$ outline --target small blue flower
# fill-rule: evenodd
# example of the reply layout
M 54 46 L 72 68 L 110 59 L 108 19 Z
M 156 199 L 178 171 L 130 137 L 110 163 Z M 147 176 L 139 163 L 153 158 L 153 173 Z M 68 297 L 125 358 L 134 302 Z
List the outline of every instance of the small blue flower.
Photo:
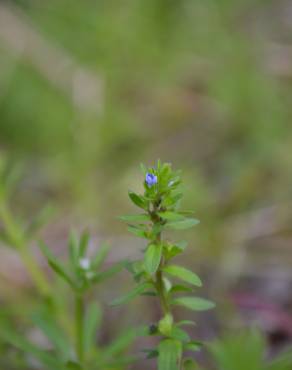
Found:
M 145 180 L 146 184 L 150 187 L 153 187 L 151 186 L 157 183 L 157 176 L 153 174 L 149 173 L 147 173 L 146 176 Z

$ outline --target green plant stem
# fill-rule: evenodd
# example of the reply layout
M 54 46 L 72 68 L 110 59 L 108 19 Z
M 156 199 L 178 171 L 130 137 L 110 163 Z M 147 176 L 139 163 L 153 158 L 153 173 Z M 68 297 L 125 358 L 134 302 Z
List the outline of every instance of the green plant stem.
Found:
M 83 365 L 84 359 L 84 349 L 83 345 L 84 335 L 84 299 L 82 295 L 76 294 L 75 299 L 75 333 L 76 353 L 77 357 L 80 364 Z
M 155 275 L 156 280 L 155 283 L 156 288 L 158 297 L 160 302 L 163 313 L 165 315 L 169 314 L 172 315 L 171 309 L 166 294 L 163 281 L 163 272 L 162 270 L 165 263 L 165 261 L 162 254 L 161 262 Z M 157 212 L 157 208 L 155 207 L 152 215 L 153 227 L 158 223 L 159 223 L 159 216 L 155 213 Z M 161 233 L 158 233 L 155 240 L 156 244 L 157 244 L 161 243 L 161 239 L 162 239 Z M 178 370 L 182 370 L 182 356 L 179 360 L 178 366 Z
M 164 260 L 163 255 L 160 262 L 160 264 L 156 273 L 156 288 L 157 292 L 164 315 L 170 313 L 170 307 L 166 297 L 164 285 L 163 280 L 163 273 L 162 269 L 164 265 Z M 152 216 L 153 224 L 153 228 L 158 222 L 159 224 L 159 216 L 155 213 L 157 212 L 157 208 L 155 205 L 154 211 Z M 162 243 L 161 242 L 161 232 L 156 235 L 156 241 L 155 239 L 156 244 Z
M 4 225 L 9 240 L 19 253 L 21 258 L 23 262 L 35 285 L 41 294 L 45 296 L 49 296 L 50 292 L 50 286 L 46 277 L 42 270 L 39 266 L 37 262 L 34 258 L 29 252 L 25 239 L 22 232 L 19 227 L 14 220 L 11 214 L 9 209 L 6 204 L 2 202 L 0 206 L 0 216 Z
M 170 308 L 165 295 L 165 291 L 163 283 L 163 275 L 161 269 L 161 267 L 160 266 L 158 270 L 156 273 L 156 286 L 157 292 L 161 305 L 164 315 L 170 313 Z

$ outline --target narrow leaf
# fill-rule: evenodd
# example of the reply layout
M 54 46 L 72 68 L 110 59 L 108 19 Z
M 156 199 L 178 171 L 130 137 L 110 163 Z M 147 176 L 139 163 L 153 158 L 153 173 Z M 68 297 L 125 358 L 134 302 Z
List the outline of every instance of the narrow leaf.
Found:
M 81 236 L 80 238 L 79 249 L 79 255 L 81 258 L 85 256 L 87 248 L 88 248 L 89 238 L 90 240 L 90 233 L 89 235 L 88 231 L 84 231 Z
M 110 267 L 106 270 L 97 274 L 90 280 L 95 283 L 99 283 L 105 280 L 110 278 L 118 272 L 122 270 L 123 266 L 123 263 L 117 263 Z
M 65 269 L 61 264 L 57 263 L 56 262 L 52 260 L 48 260 L 48 263 L 51 268 L 65 281 L 73 288 L 75 288 L 75 285 L 73 281 L 66 271 L 65 270 Z
M 121 220 L 127 222 L 139 222 L 148 221 L 150 220 L 150 216 L 147 214 L 140 214 L 136 215 L 126 215 L 118 217 Z
M 214 303 L 208 300 L 202 298 L 196 297 L 181 297 L 174 299 L 171 303 L 175 305 L 180 305 L 192 310 L 197 311 L 203 311 L 211 309 L 215 307 Z
M 102 243 L 97 252 L 95 256 L 92 261 L 92 266 L 94 269 L 98 269 L 102 264 L 105 260 L 108 254 L 110 249 L 110 245 L 106 243 Z
M 187 218 L 189 219 L 185 219 L 173 222 L 167 222 L 165 226 L 169 228 L 181 230 L 183 229 L 187 229 L 192 227 L 198 224 L 200 221 L 196 219 L 192 218 Z
M 54 356 L 30 343 L 26 338 L 15 333 L 10 328 L 4 329 L 2 326 L 0 334 L 1 339 L 27 354 L 31 354 L 34 358 L 41 362 L 42 364 L 50 369 L 54 369 L 63 370 L 65 369 L 61 361 Z
M 95 303 L 92 303 L 88 308 L 87 312 L 86 313 L 84 329 L 84 351 L 85 353 L 89 352 L 94 345 L 95 339 L 95 335 L 100 322 L 101 321 L 102 313 L 100 306 Z
M 43 253 L 47 259 L 50 266 L 55 272 L 73 288 L 75 288 L 75 285 L 69 274 L 67 273 L 65 268 L 55 257 L 45 243 L 41 242 L 40 247 Z
M 169 211 L 164 211 L 166 212 L 158 212 L 158 215 L 162 218 L 171 221 L 184 220 L 185 218 L 184 216 L 178 213 Z
M 126 303 L 133 299 L 134 298 L 138 295 L 142 293 L 147 289 L 151 288 L 151 284 L 145 282 L 138 285 L 131 291 L 125 295 L 119 298 L 114 300 L 111 304 L 113 306 L 114 306 Z
M 64 361 L 69 359 L 70 353 L 70 346 L 64 333 L 58 325 L 47 311 L 42 313 L 36 313 L 32 315 L 32 320 L 35 325 L 39 327 L 49 340 L 55 347 L 61 355 Z
M 111 344 L 107 346 L 107 348 L 103 350 L 104 352 L 104 356 L 112 360 L 112 359 L 117 357 L 130 346 L 137 337 L 137 333 L 136 329 L 127 329 L 127 330 L 123 332 L 114 340 L 113 340 Z
M 79 257 L 79 255 L 78 240 L 76 234 L 73 232 L 70 233 L 69 242 L 69 249 L 70 261 L 73 267 L 74 265 L 75 269 L 78 265 Z

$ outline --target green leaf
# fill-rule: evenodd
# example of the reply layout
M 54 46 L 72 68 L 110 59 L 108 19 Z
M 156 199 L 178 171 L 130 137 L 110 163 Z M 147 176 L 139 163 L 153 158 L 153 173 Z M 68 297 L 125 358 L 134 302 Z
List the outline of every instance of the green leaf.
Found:
M 180 266 L 173 265 L 169 265 L 164 267 L 163 270 L 167 273 L 184 281 L 189 283 L 190 284 L 200 287 L 202 286 L 202 283 L 200 279 L 196 274 L 185 268 Z
M 79 255 L 78 240 L 76 234 L 77 233 L 72 232 L 70 233 L 69 242 L 69 249 L 70 261 L 73 267 L 77 268 L 79 260 Z
M 173 327 L 171 333 L 169 335 L 171 338 L 179 340 L 181 342 L 189 342 L 190 340 L 190 338 L 187 332 L 186 332 L 180 328 L 176 327 Z
M 79 247 L 79 257 L 81 257 L 81 258 L 85 256 L 87 248 L 88 248 L 89 238 L 90 240 L 90 233 L 89 235 L 88 231 L 84 231 L 81 236 L 80 238 Z
M 137 222 L 150 221 L 150 216 L 147 214 L 139 214 L 137 215 L 126 215 L 118 217 L 121 220 L 127 222 Z
M 161 244 L 155 245 L 157 244 L 150 244 L 145 252 L 144 261 L 145 270 L 150 274 L 154 274 L 157 270 L 159 266 L 161 260 L 162 252 L 162 246 Z
M 146 200 L 141 196 L 131 191 L 129 191 L 128 194 L 133 203 L 140 208 L 147 210 L 148 205 Z
M 181 358 L 182 352 L 182 346 L 180 342 L 176 340 L 172 339 L 164 339 L 166 340 L 162 340 L 159 344 L 158 351 L 159 355 L 158 356 L 158 370 L 179 370 L 179 363 Z
M 32 315 L 32 320 L 35 325 L 40 328 L 61 355 L 63 360 L 68 360 L 70 355 L 70 344 L 67 339 L 64 333 L 48 312 L 44 312 L 40 313 L 36 313 Z
M 84 342 L 83 344 L 85 353 L 89 352 L 94 346 L 95 342 L 95 335 L 98 327 L 101 321 L 102 313 L 102 311 L 99 305 L 95 303 L 91 303 L 88 308 L 86 314 L 85 318 L 84 331 Z
M 113 306 L 114 306 L 126 303 L 128 302 L 145 291 L 145 290 L 150 288 L 153 286 L 149 283 L 144 283 L 146 282 L 139 284 L 131 291 L 125 295 L 119 298 L 114 300 L 111 304 Z
M 183 370 L 199 370 L 199 369 L 194 360 L 190 358 L 186 358 L 183 363 Z
M 99 283 L 107 279 L 112 277 L 113 275 L 122 270 L 123 266 L 123 263 L 119 263 L 115 264 L 106 270 L 102 272 L 96 274 L 91 280 L 95 283 Z
M 61 264 L 57 263 L 56 262 L 52 260 L 48 260 L 48 263 L 51 268 L 65 281 L 73 288 L 75 289 L 76 287 L 73 281 L 65 270 L 65 269 Z
M 114 358 L 118 356 L 130 346 L 137 337 L 137 330 L 135 329 L 128 329 L 123 332 L 115 339 L 112 341 L 110 345 L 103 349 L 104 355 L 106 357 L 112 360 Z
M 129 225 L 128 227 L 128 231 L 135 235 L 136 236 L 143 238 L 148 238 L 147 232 L 144 230 L 142 230 L 142 229 L 132 225 Z
M 196 326 L 196 323 L 194 321 L 188 320 L 183 320 L 179 322 L 175 325 L 180 326 Z
M 178 213 L 169 211 L 164 211 L 166 212 L 158 212 L 158 215 L 162 218 L 171 221 L 184 220 L 185 218 L 184 216 Z
M 165 245 L 166 252 L 165 256 L 167 260 L 169 260 L 174 257 L 183 252 L 187 245 L 187 242 L 183 242 L 184 241 L 175 244 L 171 244 L 169 243 Z
M 184 346 L 184 350 L 189 351 L 197 352 L 200 351 L 203 345 L 204 344 L 198 341 L 191 341 L 189 342 Z
M 59 262 L 52 253 L 50 249 L 47 247 L 45 243 L 41 242 L 40 247 L 43 253 L 47 259 L 50 266 L 55 272 L 73 288 L 75 289 L 75 285 L 69 274 L 67 272 L 64 266 L 60 263 Z
M 257 370 L 270 369 L 264 362 L 265 354 L 266 350 L 265 341 L 262 334 L 256 329 L 245 331 L 236 331 L 236 332 L 223 337 L 208 346 L 215 360 L 216 368 L 227 370 Z M 285 370 L 282 368 L 277 366 L 274 370 Z M 286 370 L 291 369 L 289 366 Z
M 183 196 L 184 195 L 180 192 L 179 192 L 175 194 L 174 194 L 163 199 L 163 206 L 166 207 L 174 206 Z
M 190 294 L 193 290 L 189 286 L 181 284 L 176 284 L 178 285 L 174 285 L 171 289 L 170 292 L 171 294 L 179 292 L 190 292 Z
M 109 251 L 111 246 L 110 245 L 106 243 L 102 243 L 95 255 L 95 256 L 92 261 L 92 267 L 95 269 L 101 268 L 100 267 L 105 260 L 108 255 Z
M 180 305 L 192 310 L 197 311 L 203 311 L 211 309 L 215 307 L 214 303 L 208 300 L 202 298 L 196 297 L 181 297 L 174 299 L 171 303 L 175 305 Z
M 42 364 L 50 369 L 66 370 L 65 368 L 60 360 L 56 359 L 56 355 L 52 355 L 45 351 L 37 347 L 31 343 L 23 336 L 21 336 L 13 332 L 12 328 L 4 328 L 2 325 L 1 329 L 0 334 L 1 339 L 10 344 L 16 348 L 24 352 L 30 354 L 36 359 L 42 363 Z
M 192 227 L 198 224 L 199 224 L 200 221 L 196 219 L 192 218 L 188 218 L 180 221 L 170 222 L 166 223 L 165 227 L 171 228 L 174 229 L 182 230 L 183 229 L 187 229 Z

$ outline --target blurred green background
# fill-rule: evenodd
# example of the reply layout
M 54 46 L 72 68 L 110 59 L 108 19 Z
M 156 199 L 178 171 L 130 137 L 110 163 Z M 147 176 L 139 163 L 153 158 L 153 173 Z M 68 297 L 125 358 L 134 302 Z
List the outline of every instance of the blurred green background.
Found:
M 12 208 L 16 214 L 28 219 L 45 204 L 50 203 L 58 210 L 43 233 L 61 251 L 69 228 L 90 227 L 95 237 L 110 239 L 114 247 L 111 256 L 112 261 L 139 255 L 142 244 L 129 236 L 116 216 L 133 211 L 127 197 L 128 189 L 141 190 L 140 161 L 150 166 L 159 158 L 182 170 L 186 196 L 183 204 L 195 211 L 202 224 L 187 236 L 191 244 L 184 261 L 192 268 L 199 270 L 208 282 L 206 292 L 219 305 L 216 314 L 208 316 L 198 332 L 203 337 L 212 338 L 228 329 L 258 325 L 269 341 L 272 352 L 283 348 L 292 341 L 292 215 L 291 206 L 292 184 L 292 83 L 292 8 L 290 0 L 125 0 L 121 2 L 109 0 L 16 0 L 0 2 L 0 154 L 13 166 L 21 168 L 21 179 L 12 198 Z M 8 279 L 20 290 L 24 289 L 22 278 L 24 272 L 3 245 L 0 266 L 5 283 Z M 7 307 L 13 303 L 13 297 L 1 286 L 1 299 Z M 152 314 L 135 312 L 135 305 L 130 309 L 136 323 L 144 320 Z M 119 287 L 109 283 L 112 297 L 119 292 Z M 131 283 L 125 273 L 124 285 Z M 132 320 L 128 316 L 125 325 Z

